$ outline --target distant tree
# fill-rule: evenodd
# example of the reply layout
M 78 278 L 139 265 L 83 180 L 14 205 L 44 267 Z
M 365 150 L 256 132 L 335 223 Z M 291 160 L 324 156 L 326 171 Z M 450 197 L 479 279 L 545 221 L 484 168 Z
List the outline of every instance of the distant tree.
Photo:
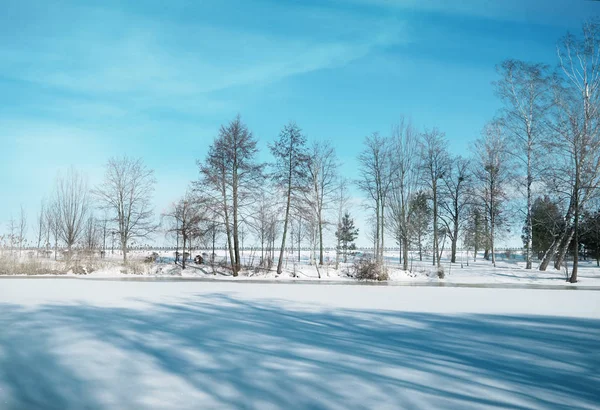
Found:
M 339 224 L 335 234 L 338 239 L 341 248 L 341 252 L 344 257 L 344 263 L 348 262 L 347 261 L 347 256 L 349 251 L 356 249 L 355 242 L 356 238 L 358 237 L 359 229 L 355 227 L 354 222 L 349 213 L 345 212 L 344 216 Z
M 283 262 L 291 210 L 293 200 L 298 197 L 306 187 L 302 186 L 302 182 L 306 177 L 307 154 L 306 151 L 306 139 L 301 130 L 295 123 L 291 122 L 283 128 L 278 139 L 273 144 L 269 145 L 270 150 L 275 160 L 273 167 L 274 167 L 272 176 L 276 184 L 284 193 L 286 203 L 285 207 L 283 223 L 283 230 L 277 270 L 277 274 L 282 274 Z
M 120 158 L 112 158 L 107 162 L 104 180 L 93 192 L 100 204 L 101 208 L 108 212 L 118 235 L 123 255 L 123 262 L 127 263 L 127 248 L 130 241 L 136 238 L 145 238 L 156 230 L 157 226 L 154 222 L 151 201 L 156 181 L 154 177 L 154 172 L 145 165 L 141 159 L 136 159 L 125 156 Z

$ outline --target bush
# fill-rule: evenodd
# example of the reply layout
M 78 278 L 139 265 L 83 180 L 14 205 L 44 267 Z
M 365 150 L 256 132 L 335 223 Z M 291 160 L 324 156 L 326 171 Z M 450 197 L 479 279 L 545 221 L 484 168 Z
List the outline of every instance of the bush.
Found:
M 387 281 L 389 278 L 387 271 L 383 265 L 374 260 L 366 259 L 362 259 L 354 263 L 354 277 L 359 280 L 366 280 Z
M 445 278 L 445 274 L 444 269 L 442 266 L 439 266 L 437 269 L 437 275 L 439 279 L 443 279 Z

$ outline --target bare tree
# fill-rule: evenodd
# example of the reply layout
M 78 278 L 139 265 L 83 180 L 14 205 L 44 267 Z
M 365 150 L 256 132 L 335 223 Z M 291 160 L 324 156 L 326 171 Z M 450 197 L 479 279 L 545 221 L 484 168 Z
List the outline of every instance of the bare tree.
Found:
M 506 189 L 510 178 L 510 159 L 506 143 L 506 139 L 501 127 L 498 123 L 491 123 L 486 126 L 483 133 L 483 137 L 476 141 L 474 150 L 475 157 L 473 166 L 474 170 L 475 186 L 473 192 L 475 198 L 484 205 L 492 262 L 495 267 L 495 240 L 498 228 L 503 222 L 504 205 L 507 199 Z
M 364 142 L 364 148 L 359 157 L 359 166 L 360 178 L 357 182 L 359 189 L 365 193 L 372 202 L 367 206 L 374 211 L 375 217 L 374 238 L 375 254 L 376 258 L 379 263 L 383 262 L 383 257 L 385 229 L 385 219 L 386 205 L 391 184 L 391 164 L 390 145 L 388 140 L 382 137 L 377 132 L 366 138 Z
M 470 161 L 459 156 L 452 159 L 452 163 L 447 171 L 442 178 L 441 197 L 440 206 L 442 210 L 441 218 L 445 226 L 451 241 L 451 262 L 455 264 L 456 260 L 457 245 L 459 237 L 459 232 L 465 222 L 465 215 L 471 200 L 470 196 L 471 180 Z
M 423 171 L 421 175 L 424 186 L 428 188 L 431 195 L 432 202 L 433 222 L 432 228 L 433 236 L 433 265 L 440 266 L 439 233 L 439 229 L 438 222 L 440 214 L 438 207 L 439 203 L 439 190 L 440 182 L 449 171 L 449 158 L 447 150 L 447 142 L 444 134 L 435 127 L 432 130 L 424 132 L 421 137 L 421 164 Z
M 557 136 L 556 147 L 562 158 L 562 174 L 565 178 L 565 185 L 569 187 L 570 195 L 569 205 L 565 219 L 567 228 L 561 238 L 555 263 L 555 267 L 559 268 L 570 245 L 573 240 L 573 267 L 569 281 L 573 283 L 577 282 L 579 245 L 579 219 L 586 204 L 596 193 L 600 185 L 600 19 L 584 23 L 582 39 L 569 34 L 562 40 L 558 47 L 558 53 L 563 83 L 557 85 L 555 95 L 555 108 L 553 126 Z M 541 270 L 545 269 L 551 256 L 547 256 L 540 266 Z
M 56 182 L 54 197 L 54 214 L 57 232 L 60 239 L 66 243 L 68 259 L 72 254 L 72 248 L 80 239 L 85 227 L 85 222 L 87 218 L 89 210 L 89 205 L 88 188 L 86 180 L 74 168 L 70 168 L 64 176 L 58 175 Z
M 335 150 L 328 142 L 314 142 L 310 148 L 307 159 L 306 186 L 311 187 L 304 191 L 304 199 L 315 223 L 318 235 L 319 249 L 319 265 L 323 265 L 324 253 L 323 233 L 327 222 L 324 215 L 331 205 L 332 199 L 336 190 L 337 174 L 338 165 L 336 161 Z
M 532 222 L 531 211 L 533 203 L 533 185 L 537 180 L 540 172 L 542 143 L 547 135 L 547 121 L 546 117 L 551 104 L 551 81 L 547 74 L 548 66 L 541 64 L 529 64 L 521 61 L 507 60 L 500 65 L 497 69 L 501 79 L 495 84 L 496 92 L 503 102 L 502 122 L 513 147 L 513 153 L 518 160 L 518 164 L 525 170 L 526 177 L 523 183 L 525 188 L 526 204 L 526 224 L 525 235 L 526 269 L 532 269 Z
M 104 181 L 92 192 L 100 203 L 100 207 L 108 212 L 109 216 L 115 227 L 122 250 L 124 263 L 127 262 L 128 243 L 135 238 L 145 238 L 156 230 L 157 226 L 153 220 L 153 212 L 151 206 L 151 200 L 156 180 L 153 171 L 146 166 L 141 159 L 136 159 L 125 156 L 120 158 L 112 158 L 107 162 Z
M 389 221 L 396 240 L 401 249 L 404 270 L 408 270 L 409 251 L 412 227 L 412 220 L 411 199 L 418 189 L 420 174 L 419 160 L 420 154 L 416 131 L 410 123 L 403 119 L 393 128 L 392 155 L 392 173 L 390 194 Z
M 226 126 L 221 126 L 219 134 L 210 148 L 205 163 L 199 163 L 204 185 L 213 189 L 217 196 L 213 197 L 213 202 L 223 216 L 233 275 L 237 276 L 241 267 L 240 244 L 239 232 L 243 217 L 242 212 L 247 205 L 252 202 L 256 189 L 262 180 L 261 165 L 255 161 L 257 150 L 257 141 L 238 115 L 237 117 Z
M 278 140 L 269 146 L 272 154 L 275 159 L 273 174 L 273 178 L 275 182 L 284 192 L 286 203 L 283 224 L 283 231 L 278 263 L 277 270 L 277 274 L 282 274 L 284 254 L 290 214 L 293 199 L 299 196 L 304 188 L 301 184 L 305 180 L 307 159 L 306 150 L 306 139 L 301 130 L 295 123 L 291 122 L 283 128 L 279 136 Z

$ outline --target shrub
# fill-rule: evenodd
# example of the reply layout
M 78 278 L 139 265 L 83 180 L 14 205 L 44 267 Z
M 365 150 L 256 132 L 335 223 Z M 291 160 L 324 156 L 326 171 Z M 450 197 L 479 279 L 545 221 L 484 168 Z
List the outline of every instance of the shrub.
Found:
M 383 265 L 374 260 L 368 259 L 362 259 L 355 262 L 354 267 L 354 277 L 359 280 L 366 280 L 387 281 L 389 278 L 387 271 Z
M 442 266 L 439 266 L 437 269 L 437 275 L 439 279 L 443 279 L 445 278 L 445 274 L 444 269 Z

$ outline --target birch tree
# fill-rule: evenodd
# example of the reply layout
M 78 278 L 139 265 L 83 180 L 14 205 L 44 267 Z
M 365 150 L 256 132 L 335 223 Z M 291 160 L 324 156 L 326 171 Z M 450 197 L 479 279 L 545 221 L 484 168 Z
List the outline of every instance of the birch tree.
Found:
M 569 34 L 564 37 L 557 48 L 562 80 L 555 89 L 555 108 L 553 119 L 553 128 L 556 133 L 556 148 L 562 158 L 562 171 L 570 191 L 570 200 L 565 220 L 567 228 L 561 238 L 554 267 L 560 268 L 565 255 L 573 240 L 573 266 L 569 280 L 573 283 L 577 282 L 579 249 L 579 219 L 586 204 L 596 193 L 600 185 L 600 19 L 584 23 L 582 38 Z M 545 269 L 554 249 L 540 265 L 541 270 Z
M 544 138 L 547 137 L 547 114 L 551 105 L 551 82 L 547 73 L 548 67 L 542 64 L 529 64 L 521 61 L 507 60 L 500 65 L 497 70 L 501 78 L 495 84 L 496 92 L 504 104 L 502 112 L 502 122 L 510 140 L 517 163 L 525 173 L 525 179 L 522 183 L 525 189 L 526 207 L 525 251 L 526 269 L 532 269 L 532 225 L 533 185 L 539 180 L 539 176 Z

